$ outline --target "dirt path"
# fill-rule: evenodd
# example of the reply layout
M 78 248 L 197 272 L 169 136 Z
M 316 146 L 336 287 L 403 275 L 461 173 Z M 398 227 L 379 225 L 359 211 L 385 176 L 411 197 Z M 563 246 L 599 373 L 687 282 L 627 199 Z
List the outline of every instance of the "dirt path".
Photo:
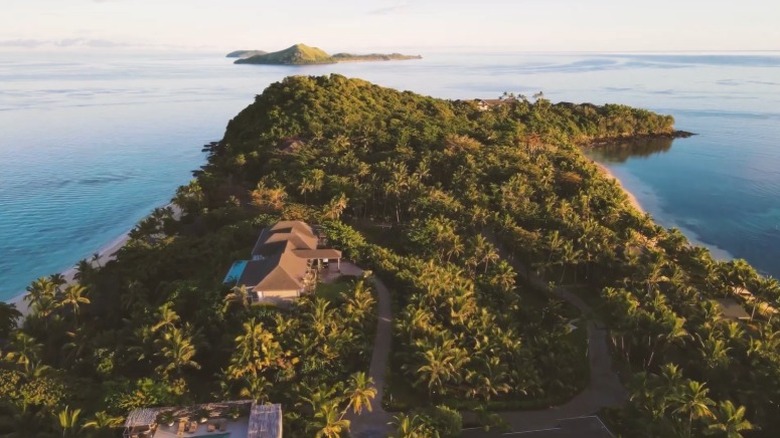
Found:
M 373 277 L 373 285 L 377 295 L 377 306 L 378 310 L 377 327 L 369 372 L 369 376 L 373 379 L 377 392 L 376 396 L 372 404 L 372 412 L 365 411 L 359 415 L 351 415 L 347 418 L 351 421 L 351 436 L 357 438 L 383 438 L 389 436 L 389 428 L 388 424 L 392 419 L 392 415 L 384 410 L 381 405 L 384 395 L 389 356 L 391 350 L 392 332 L 392 311 L 390 294 L 387 288 L 380 279 Z M 344 271 L 345 262 L 342 262 L 342 271 Z

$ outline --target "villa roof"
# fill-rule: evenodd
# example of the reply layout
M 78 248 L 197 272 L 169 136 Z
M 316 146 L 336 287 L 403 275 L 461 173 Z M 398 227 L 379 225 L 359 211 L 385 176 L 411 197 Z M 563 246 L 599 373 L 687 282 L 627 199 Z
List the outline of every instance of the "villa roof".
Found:
M 715 300 L 721 309 L 722 314 L 725 318 L 738 320 L 743 319 L 750 319 L 750 316 L 739 303 L 735 300 L 731 298 L 721 298 Z
M 309 268 L 309 260 L 318 259 L 334 259 L 341 258 L 341 252 L 333 249 L 317 248 L 318 240 L 311 227 L 302 221 L 281 221 L 271 226 L 262 230 L 252 251 L 253 260 L 249 261 L 237 281 L 237 285 L 245 286 L 256 292 L 300 290 L 304 287 L 304 280 Z
M 269 250 L 268 246 L 273 244 L 280 245 L 286 243 L 291 244 L 296 249 L 316 249 L 318 240 L 309 226 L 303 222 L 299 221 L 281 221 L 270 227 L 262 230 L 252 251 L 252 255 L 261 255 Z
M 334 259 L 341 258 L 341 251 L 333 249 L 326 249 L 303 249 L 293 250 L 293 254 L 300 258 L 307 259 Z

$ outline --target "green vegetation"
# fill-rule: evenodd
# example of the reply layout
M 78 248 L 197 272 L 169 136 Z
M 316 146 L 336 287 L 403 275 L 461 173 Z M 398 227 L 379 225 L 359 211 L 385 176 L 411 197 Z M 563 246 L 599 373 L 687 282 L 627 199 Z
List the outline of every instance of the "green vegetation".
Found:
M 235 61 L 236 64 L 256 64 L 289 65 L 326 64 L 341 62 L 372 61 L 404 60 L 413 59 L 421 59 L 421 56 L 409 56 L 396 53 L 388 54 L 373 54 L 359 55 L 344 53 L 338 53 L 332 56 L 320 49 L 302 44 L 297 44 L 283 50 L 269 53 L 261 51 L 251 51 L 241 50 L 232 52 L 226 57 L 236 57 L 241 58 Z
M 262 55 L 269 53 L 261 50 L 237 50 L 232 52 L 231 52 L 226 55 L 227 58 L 245 58 L 253 56 Z
M 333 55 L 333 59 L 339 62 L 369 61 L 379 61 L 402 60 L 422 59 L 421 55 L 404 55 L 399 53 L 383 54 L 376 53 L 368 54 L 359 54 L 337 53 Z
M 234 62 L 237 64 L 261 64 L 286 65 L 328 64 L 334 62 L 330 55 L 318 48 L 309 46 L 302 44 L 297 44 L 280 51 L 261 54 L 239 59 Z
M 281 218 L 321 223 L 331 245 L 380 277 L 393 293 L 394 331 L 390 384 L 384 404 L 400 408 L 395 436 L 448 436 L 462 421 L 453 409 L 472 408 L 494 426 L 501 421 L 485 410 L 565 402 L 588 382 L 582 330 L 569 333 L 570 320 L 585 317 L 555 297 L 522 282 L 527 270 L 576 290 L 609 326 L 613 355 L 632 397 L 624 408 L 606 412 L 611 426 L 625 436 L 776 436 L 780 430 L 780 337 L 774 309 L 780 299 L 780 283 L 758 275 L 745 261 L 717 262 L 704 249 L 692 247 L 677 230 L 665 230 L 629 206 L 623 192 L 582 155 L 579 145 L 598 139 L 674 133 L 673 118 L 619 105 L 553 104 L 539 95 L 533 100 L 509 95 L 487 108 L 474 101 L 447 101 L 379 87 L 364 81 L 332 75 L 321 77 L 291 77 L 270 86 L 229 123 L 223 140 L 208 147 L 208 162 L 195 172 L 196 179 L 178 190 L 174 200 L 184 211 L 179 221 L 169 209 L 160 209 L 137 226 L 116 260 L 98 269 L 85 261 L 79 265 L 79 286 L 59 285 L 56 278 L 38 280 L 29 287 L 33 314 L 2 348 L 0 432 L 26 436 L 81 427 L 83 421 L 121 416 L 135 406 L 178 404 L 241 397 L 283 403 L 286 436 L 338 436 L 350 428 L 343 412 L 362 409 L 373 395 L 367 371 L 375 325 L 375 301 L 365 282 L 349 288 L 336 306 L 319 297 L 307 297 L 288 309 L 249 305 L 246 289 L 226 290 L 220 282 L 231 261 L 247 253 L 260 228 Z M 748 322 L 724 321 L 710 299 L 726 296 L 740 301 L 752 316 Z

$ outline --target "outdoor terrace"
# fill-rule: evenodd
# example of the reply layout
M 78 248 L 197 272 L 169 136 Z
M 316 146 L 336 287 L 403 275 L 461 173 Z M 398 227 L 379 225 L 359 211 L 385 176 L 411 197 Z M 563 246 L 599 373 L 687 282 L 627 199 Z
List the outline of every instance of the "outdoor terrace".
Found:
M 231 401 L 183 407 L 142 408 L 131 411 L 125 423 L 124 438 L 169 438 L 190 437 L 245 438 L 280 438 L 282 434 L 282 418 L 281 405 L 259 405 L 249 399 L 241 401 Z

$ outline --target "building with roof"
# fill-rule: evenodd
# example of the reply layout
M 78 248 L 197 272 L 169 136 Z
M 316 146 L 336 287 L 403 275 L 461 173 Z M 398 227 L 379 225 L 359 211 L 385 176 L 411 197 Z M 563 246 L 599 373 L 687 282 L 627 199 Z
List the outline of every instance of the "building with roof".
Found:
M 180 407 L 139 408 L 130 412 L 124 424 L 124 438 L 176 438 L 184 436 L 195 437 L 199 436 L 241 438 L 282 438 L 282 410 L 280 404 L 259 404 L 251 400 L 240 400 Z
M 722 318 L 741 321 L 747 321 L 751 319 L 751 317 L 740 304 L 738 301 L 732 298 L 719 298 L 714 300 L 721 312 Z
M 311 227 L 302 221 L 282 221 L 262 230 L 252 250 L 250 260 L 241 260 L 234 262 L 225 278 L 224 283 L 245 287 L 250 291 L 254 301 L 282 301 L 295 299 L 313 287 L 316 283 L 319 270 L 333 260 L 340 265 L 341 251 L 319 247 L 320 240 Z

